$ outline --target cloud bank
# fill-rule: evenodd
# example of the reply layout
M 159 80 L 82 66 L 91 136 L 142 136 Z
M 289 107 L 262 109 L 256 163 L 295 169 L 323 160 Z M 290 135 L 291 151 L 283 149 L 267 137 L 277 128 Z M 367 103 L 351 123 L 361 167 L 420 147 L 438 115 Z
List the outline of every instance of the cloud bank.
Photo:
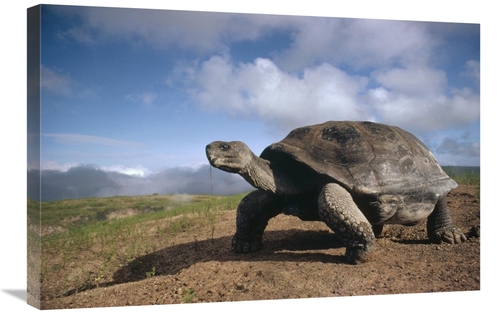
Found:
M 230 195 L 252 190 L 251 186 L 243 180 L 240 176 L 223 172 L 215 168 L 211 169 L 207 164 L 194 169 L 189 167 L 170 168 L 157 173 L 142 175 L 136 172 L 131 172 L 127 175 L 126 169 L 116 169 L 110 168 L 102 169 L 92 166 L 77 166 L 64 170 L 41 170 L 36 169 L 28 170 L 28 197 L 37 199 L 40 194 L 42 201 L 95 197 L 130 196 L 158 194 L 203 194 Z M 37 179 L 41 176 L 41 180 Z
M 301 75 L 286 72 L 282 70 L 270 59 L 258 58 L 252 63 L 233 64 L 228 56 L 215 56 L 188 71 L 194 74 L 191 83 L 196 91 L 193 96 L 203 109 L 214 111 L 223 111 L 235 116 L 247 116 L 256 117 L 282 129 L 290 129 L 303 125 L 323 122 L 327 120 L 368 120 L 401 126 L 410 131 L 417 132 L 439 130 L 471 124 L 479 119 L 479 94 L 467 88 L 458 89 L 448 87 L 445 71 L 424 66 L 419 67 L 395 68 L 374 72 L 367 76 L 351 75 L 328 63 L 306 68 Z

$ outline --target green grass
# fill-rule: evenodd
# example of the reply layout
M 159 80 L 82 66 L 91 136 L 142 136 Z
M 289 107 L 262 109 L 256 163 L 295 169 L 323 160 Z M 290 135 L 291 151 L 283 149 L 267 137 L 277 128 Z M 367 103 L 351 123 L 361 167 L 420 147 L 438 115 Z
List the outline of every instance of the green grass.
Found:
M 454 180 L 459 184 L 466 185 L 480 185 L 480 167 L 473 167 L 451 166 L 442 166 L 443 170 Z
M 189 288 L 185 288 L 183 292 L 183 295 L 182 299 L 184 303 L 191 303 L 193 298 L 195 295 L 195 293 L 193 289 Z
M 61 227 L 64 232 L 56 232 L 42 237 L 43 243 L 50 245 L 50 243 L 66 243 L 66 246 L 81 249 L 86 249 L 90 246 L 94 245 L 96 240 L 102 241 L 105 246 L 109 244 L 108 239 L 115 239 L 120 237 L 124 234 L 133 235 L 141 232 L 139 226 L 158 220 L 167 220 L 175 216 L 183 216 L 169 223 L 167 229 L 157 231 L 164 233 L 173 233 L 185 231 L 193 225 L 195 219 L 200 219 L 205 223 L 214 223 L 216 213 L 221 211 L 235 209 L 244 194 L 226 197 L 195 196 L 188 202 L 182 202 L 172 201 L 172 196 L 150 196 L 71 200 L 56 202 L 42 203 L 42 227 Z M 113 211 L 130 208 L 138 211 L 133 216 L 116 219 L 109 219 L 103 213 L 108 214 Z
M 44 202 L 41 203 L 41 227 L 60 227 L 67 230 L 79 230 L 88 226 L 95 225 L 97 227 L 103 226 L 102 222 L 108 221 L 111 213 L 122 211 L 132 211 L 136 213 L 133 219 L 129 220 L 131 224 L 136 223 L 135 219 L 144 220 L 152 219 L 151 220 L 174 216 L 183 213 L 196 212 L 200 212 L 209 206 L 216 208 L 225 207 L 223 208 L 234 207 L 240 197 L 239 196 L 231 197 L 222 197 L 202 195 L 196 196 L 157 195 L 145 196 L 128 197 L 124 196 L 105 198 L 90 198 Z M 36 212 L 30 215 L 36 218 Z M 236 198 L 236 202 L 231 200 Z
M 213 236 L 219 214 L 225 211 L 235 209 L 240 201 L 246 194 L 225 197 L 202 195 L 193 196 L 159 195 L 128 197 L 93 198 L 36 203 L 28 199 L 28 221 L 37 232 L 29 231 L 29 245 L 41 248 L 42 261 L 39 266 L 42 282 L 50 283 L 54 290 L 45 292 L 52 297 L 73 293 L 110 282 L 115 271 L 125 265 L 132 265 L 138 257 L 145 256 L 168 246 L 169 240 L 178 233 L 186 231 L 193 227 L 209 227 L 207 237 Z M 136 267 L 140 277 L 149 278 L 158 275 L 153 265 L 146 269 Z M 133 215 L 120 218 L 111 218 L 111 213 L 122 212 L 133 212 Z M 38 234 L 38 222 L 41 222 L 41 242 Z M 187 302 L 191 297 L 189 293 L 186 297 Z

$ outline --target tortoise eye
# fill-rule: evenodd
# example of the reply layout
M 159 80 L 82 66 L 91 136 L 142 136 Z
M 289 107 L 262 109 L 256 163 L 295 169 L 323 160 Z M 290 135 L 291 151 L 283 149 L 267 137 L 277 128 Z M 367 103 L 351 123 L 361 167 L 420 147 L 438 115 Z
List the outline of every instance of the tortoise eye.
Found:
M 227 144 L 221 144 L 219 148 L 223 151 L 225 151 L 229 149 L 231 147 Z

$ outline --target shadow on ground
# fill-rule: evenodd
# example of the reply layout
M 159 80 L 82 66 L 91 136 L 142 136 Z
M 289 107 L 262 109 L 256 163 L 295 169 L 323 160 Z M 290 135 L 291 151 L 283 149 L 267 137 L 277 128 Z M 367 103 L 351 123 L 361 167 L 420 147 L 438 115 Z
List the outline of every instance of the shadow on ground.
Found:
M 172 246 L 137 258 L 115 272 L 112 284 L 131 282 L 145 279 L 147 273 L 154 271 L 155 276 L 176 274 L 181 270 L 197 263 L 211 261 L 284 261 L 288 260 L 299 261 L 319 261 L 327 263 L 344 263 L 344 257 L 308 251 L 335 248 L 339 248 L 343 246 L 334 234 L 327 232 L 296 230 L 288 230 L 284 231 L 269 231 L 265 233 L 264 247 L 260 251 L 248 254 L 236 254 L 230 250 L 232 237 L 224 237 L 191 242 Z
M 292 260 L 296 262 L 307 261 L 317 261 L 325 263 L 345 263 L 343 254 L 337 256 L 316 251 L 344 247 L 339 239 L 332 232 L 289 229 L 280 231 L 266 231 L 264 235 L 264 246 L 260 251 L 247 254 L 237 254 L 231 251 L 231 244 L 232 236 L 209 239 L 200 241 L 196 240 L 191 242 L 175 245 L 138 257 L 116 271 L 113 276 L 113 281 L 99 284 L 99 287 L 106 287 L 131 282 L 139 281 L 147 278 L 148 274 L 153 274 L 157 276 L 173 275 L 197 263 L 212 261 L 226 262 L 231 261 L 283 261 Z M 90 285 L 67 291 L 63 296 L 69 296 L 79 292 L 95 289 L 97 285 Z
M 344 249 L 340 250 L 338 255 L 323 253 L 318 251 L 345 247 L 336 235 L 328 231 L 321 231 L 290 229 L 277 231 L 266 231 L 264 235 L 264 245 L 262 250 L 248 254 L 237 254 L 231 251 L 231 244 L 232 236 L 228 236 L 191 242 L 170 246 L 152 253 L 138 257 L 116 271 L 113 276 L 113 281 L 99 284 L 99 287 L 108 287 L 113 285 L 139 281 L 147 278 L 148 274 L 156 276 L 173 275 L 198 263 L 213 261 L 225 262 L 232 261 L 281 261 L 308 262 L 318 262 L 336 264 L 345 264 Z M 97 285 L 88 285 L 84 288 L 74 289 L 67 292 L 65 297 L 78 292 L 94 289 Z M 403 244 L 429 243 L 428 240 L 391 240 Z

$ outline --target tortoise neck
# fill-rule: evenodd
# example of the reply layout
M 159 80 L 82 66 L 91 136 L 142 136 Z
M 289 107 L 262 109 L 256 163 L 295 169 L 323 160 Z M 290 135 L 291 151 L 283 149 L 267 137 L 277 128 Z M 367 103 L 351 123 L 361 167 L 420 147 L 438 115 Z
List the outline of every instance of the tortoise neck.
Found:
M 253 186 L 258 189 L 273 193 L 277 193 L 278 191 L 276 184 L 275 178 L 269 161 L 253 155 L 252 162 L 248 164 L 248 166 L 243 169 L 241 173 L 240 173 L 245 180 Z
M 298 180 L 289 173 L 290 169 L 284 169 L 279 163 L 275 164 L 265 159 L 252 155 L 252 162 L 239 174 L 248 182 L 257 189 L 265 190 L 264 191 L 277 194 L 298 194 L 302 193 L 306 190 L 312 188 L 304 181 L 308 180 Z

